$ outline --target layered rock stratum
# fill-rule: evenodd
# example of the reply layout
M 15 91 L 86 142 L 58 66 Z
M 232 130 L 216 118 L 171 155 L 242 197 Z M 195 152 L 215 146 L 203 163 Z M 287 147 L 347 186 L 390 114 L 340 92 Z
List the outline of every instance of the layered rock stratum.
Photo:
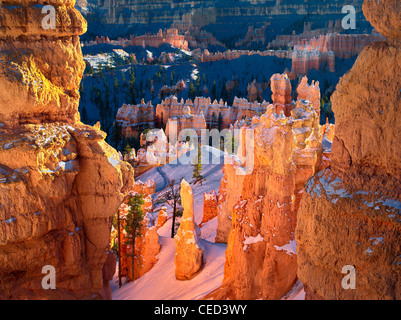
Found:
M 366 1 L 363 6 L 365 16 L 380 33 L 389 39 L 385 42 L 378 42 L 367 47 L 362 51 L 353 67 L 340 81 L 332 98 L 333 108 L 336 118 L 336 129 L 332 152 L 331 166 L 322 171 L 309 181 L 298 212 L 298 221 L 296 235 L 298 258 L 298 275 L 305 287 L 307 299 L 401 299 L 401 293 L 401 185 L 400 144 L 398 136 L 401 131 L 401 122 L 398 116 L 401 104 L 401 47 L 400 43 L 401 3 L 395 0 Z M 345 265 L 355 270 L 355 288 L 343 287 L 343 279 L 347 274 L 342 272 Z
M 108 283 L 110 276 L 110 267 L 104 268 L 109 242 L 111 220 L 133 182 L 133 174 L 131 166 L 119 160 L 118 153 L 104 142 L 105 134 L 97 127 L 87 126 L 81 123 L 78 111 L 79 97 L 79 85 L 85 68 L 78 37 L 86 31 L 86 22 L 78 11 L 74 9 L 75 1 L 48 1 L 54 7 L 57 16 L 55 29 L 43 29 L 42 21 L 46 14 L 42 14 L 43 2 L 26 0 L 1 3 L 0 36 L 0 231 L 0 299 L 91 299 L 110 298 Z M 44 266 L 54 266 L 56 288 L 47 290 L 42 287 L 42 280 L 46 275 L 41 272 Z
M 231 20 L 231 23 L 243 21 L 252 19 L 261 22 L 269 21 L 274 17 L 288 18 L 289 16 L 304 15 L 308 14 L 329 15 L 337 14 L 341 13 L 341 9 L 345 4 L 353 4 L 359 12 L 363 0 L 346 1 L 344 5 L 344 3 L 332 0 L 318 0 L 311 2 L 304 2 L 296 0 L 259 0 L 255 1 L 251 0 L 241 0 L 233 2 L 229 0 L 208 1 L 194 1 L 186 0 L 178 2 L 171 0 L 159 0 L 155 1 L 133 0 L 122 2 L 106 0 L 94 1 L 90 0 L 91 6 L 83 3 L 80 7 L 82 12 L 88 12 L 95 11 L 97 14 L 97 19 L 110 24 L 146 24 L 150 25 L 155 24 L 173 24 L 181 30 L 186 30 L 191 27 L 203 27 L 210 24 L 217 24 L 225 20 Z

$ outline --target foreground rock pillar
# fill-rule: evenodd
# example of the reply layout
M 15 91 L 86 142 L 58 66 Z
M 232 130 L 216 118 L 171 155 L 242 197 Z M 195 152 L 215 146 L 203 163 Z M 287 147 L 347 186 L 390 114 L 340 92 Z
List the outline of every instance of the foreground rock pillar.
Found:
M 180 192 L 182 205 L 184 209 L 183 215 L 180 221 L 180 226 L 175 237 L 175 245 L 176 249 L 175 260 L 175 275 L 178 280 L 189 280 L 196 276 L 201 269 L 203 261 L 203 250 L 200 241 L 200 230 L 197 225 L 194 218 L 193 203 L 193 193 L 190 185 L 184 179 L 181 184 L 181 190 Z
M 383 0 L 379 1 L 365 1 L 363 7 L 364 14 L 377 31 L 388 38 L 387 42 L 376 43 L 364 48 L 352 69 L 342 78 L 332 99 L 336 120 L 336 129 L 332 152 L 332 165 L 312 178 L 305 189 L 305 195 L 300 205 L 296 234 L 298 258 L 298 276 L 305 286 L 308 299 L 401 299 L 401 145 L 400 141 L 401 123 L 399 115 L 401 111 L 401 6 L 399 0 Z M 355 273 L 355 289 L 350 289 L 343 285 L 343 280 L 350 267 Z
M 79 86 L 85 67 L 80 47 L 79 36 L 86 31 L 86 22 L 74 7 L 75 1 L 47 1 L 56 12 L 55 29 L 43 29 L 42 22 L 47 13 L 42 14 L 43 2 L 11 0 L 0 4 L 0 224 L 0 299 L 95 299 L 109 296 L 109 288 L 104 288 L 105 270 L 110 274 L 110 268 L 104 268 L 108 249 L 112 218 L 133 182 L 132 167 L 119 159 L 118 153 L 104 142 L 106 135 L 97 128 L 84 125 L 78 120 Z M 45 265 L 54 267 L 56 290 L 45 290 L 42 286 L 42 269 Z

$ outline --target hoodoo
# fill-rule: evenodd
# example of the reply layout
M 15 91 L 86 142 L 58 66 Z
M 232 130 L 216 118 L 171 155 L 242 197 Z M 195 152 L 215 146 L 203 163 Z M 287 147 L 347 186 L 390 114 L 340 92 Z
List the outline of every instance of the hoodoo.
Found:
M 184 179 L 181 184 L 181 199 L 184 210 L 180 226 L 175 237 L 176 254 L 175 255 L 175 275 L 178 280 L 189 280 L 196 276 L 202 267 L 203 257 L 203 250 L 200 241 L 200 231 L 194 219 L 193 194 L 191 187 Z
M 387 41 L 376 43 L 365 48 L 359 56 L 354 66 L 341 80 L 332 98 L 333 108 L 336 118 L 336 129 L 332 152 L 332 160 L 331 167 L 324 170 L 311 179 L 305 189 L 305 193 L 300 206 L 296 234 L 298 258 L 298 275 L 306 289 L 306 299 L 401 299 L 401 245 L 400 241 L 401 229 L 400 221 L 401 207 L 401 168 L 400 164 L 401 152 L 399 137 L 401 130 L 401 122 L 399 116 L 401 101 L 401 44 L 401 6 L 398 0 L 367 1 L 362 5 L 365 16 L 380 33 L 387 37 Z M 352 288 L 343 285 L 343 280 L 347 273 L 343 273 L 344 266 L 355 274 Z
M 296 217 L 303 186 L 320 168 L 322 162 L 324 130 L 320 127 L 316 108 L 311 101 L 299 99 L 296 103 L 292 103 L 287 93 L 292 91 L 289 82 L 284 75 L 275 75 L 271 78 L 277 80 L 272 105 L 268 106 L 266 113 L 259 118 L 254 118 L 251 128 L 255 131 L 254 147 L 254 170 L 249 174 L 244 176 L 238 175 L 238 164 L 225 164 L 224 188 L 220 190 L 223 194 L 219 208 L 219 224 L 216 240 L 223 242 L 231 217 L 232 225 L 228 238 L 223 286 L 209 296 L 219 299 L 279 299 L 290 290 L 296 280 L 297 263 L 295 238 L 294 237 Z M 302 84 L 305 95 L 310 96 L 316 90 L 316 86 L 306 86 L 307 78 Z M 285 117 L 283 107 L 291 116 Z M 277 114 L 277 105 L 281 112 Z

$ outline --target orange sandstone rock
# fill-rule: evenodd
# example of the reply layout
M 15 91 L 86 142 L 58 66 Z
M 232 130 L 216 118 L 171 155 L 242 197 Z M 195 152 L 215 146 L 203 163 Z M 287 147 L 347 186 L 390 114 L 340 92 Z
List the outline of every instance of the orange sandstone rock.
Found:
M 379 31 L 391 39 L 386 43 L 376 43 L 365 48 L 359 56 L 354 66 L 340 81 L 332 97 L 333 107 L 336 117 L 336 129 L 332 151 L 331 167 L 324 170 L 311 179 L 305 189 L 305 194 L 300 205 L 296 235 L 298 246 L 298 276 L 306 288 L 307 299 L 401 299 L 401 247 L 399 239 L 401 232 L 400 218 L 401 210 L 401 167 L 400 163 L 401 147 L 398 137 L 401 130 L 401 123 L 398 116 L 401 103 L 401 47 L 397 41 L 400 37 L 400 1 L 382 0 L 380 1 L 365 1 L 363 6 L 365 15 Z M 356 271 L 356 290 L 347 290 L 341 285 L 345 274 L 341 273 L 344 266 L 353 266 Z
M 290 81 L 286 74 L 276 74 L 271 77 L 271 85 L 273 105 L 274 105 L 276 109 L 276 113 L 279 114 L 282 110 L 286 116 L 290 116 L 292 98 L 291 97 L 291 93 L 292 89 Z
M 92 299 L 109 298 L 104 265 L 106 260 L 112 218 L 133 182 L 132 166 L 119 160 L 118 153 L 104 142 L 105 134 L 96 128 L 79 123 L 78 103 L 79 99 L 79 85 L 84 69 L 84 64 L 78 38 L 86 29 L 86 22 L 74 8 L 75 1 L 50 1 L 57 11 L 56 30 L 45 30 L 40 26 L 43 16 L 37 1 L 11 1 L 1 3 L 0 60 L 0 266 L 0 299 Z M 52 265 L 56 272 L 56 290 L 43 290 L 41 283 L 43 278 L 42 267 Z
M 210 194 L 204 193 L 203 214 L 203 216 L 201 224 L 203 224 L 213 219 L 217 216 L 218 212 L 218 207 L 217 209 L 218 203 L 218 197 L 214 191 L 214 189 Z
M 168 219 L 167 208 L 163 206 L 160 210 L 159 213 L 157 223 L 157 229 L 161 228 L 166 223 Z
M 193 202 L 193 193 L 190 185 L 184 180 L 181 183 L 181 190 L 180 192 L 182 205 L 184 209 L 183 215 L 180 221 L 180 226 L 175 237 L 175 245 L 176 249 L 175 260 L 175 275 L 178 280 L 189 280 L 196 276 L 201 269 L 203 261 L 203 250 L 200 241 L 200 230 L 194 219 Z
M 266 113 L 259 119 L 255 119 L 252 126 L 247 129 L 254 129 L 254 170 L 248 175 L 242 176 L 238 175 L 239 164 L 225 165 L 225 177 L 226 181 L 225 202 L 222 207 L 226 217 L 231 215 L 232 227 L 228 239 L 223 286 L 207 297 L 219 299 L 279 299 L 295 284 L 297 267 L 296 245 L 294 235 L 299 202 L 302 197 L 302 189 L 308 179 L 314 175 L 320 166 L 323 152 L 321 129 L 319 125 L 319 118 L 311 102 L 299 99 L 291 111 L 291 117 L 285 117 L 282 112 L 279 116 L 274 105 L 269 106 Z M 222 220 L 219 212 L 219 225 Z M 246 143 L 241 139 L 240 143 Z

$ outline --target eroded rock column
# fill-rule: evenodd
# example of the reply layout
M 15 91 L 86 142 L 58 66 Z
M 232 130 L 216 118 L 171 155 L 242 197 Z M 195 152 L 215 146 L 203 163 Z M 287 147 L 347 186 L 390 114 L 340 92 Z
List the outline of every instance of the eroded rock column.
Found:
M 202 267 L 203 259 L 203 249 L 200 240 L 200 230 L 196 223 L 194 218 L 193 201 L 193 193 L 190 185 L 184 179 L 181 184 L 181 190 L 180 192 L 182 205 L 184 209 L 184 213 L 180 221 L 180 226 L 175 237 L 175 245 L 176 249 L 175 258 L 175 275 L 178 280 L 189 280 L 196 276 Z
M 36 1 L 12 1 L 1 3 L 0 36 L 0 292 L 0 299 L 89 299 L 107 298 L 109 290 L 104 290 L 104 268 L 109 242 L 111 220 L 133 180 L 132 167 L 120 161 L 116 151 L 104 142 L 105 134 L 98 129 L 84 125 L 78 120 L 79 86 L 85 66 L 82 57 L 78 36 L 86 31 L 86 22 L 74 7 L 75 1 L 47 1 L 56 12 L 55 29 L 43 29 L 42 21 L 48 12 L 42 14 L 43 4 Z M 44 290 L 42 286 L 42 268 L 49 265 L 55 268 L 56 290 Z

